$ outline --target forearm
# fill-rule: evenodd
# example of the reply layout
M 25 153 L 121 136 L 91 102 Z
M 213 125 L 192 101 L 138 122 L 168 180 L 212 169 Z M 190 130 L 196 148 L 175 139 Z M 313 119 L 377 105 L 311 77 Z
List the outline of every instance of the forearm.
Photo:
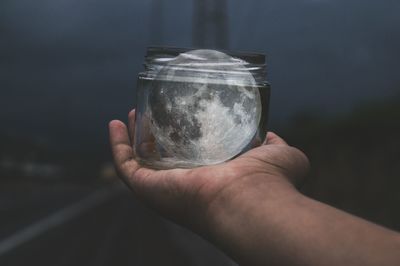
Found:
M 260 182 L 257 190 L 246 190 L 245 184 L 240 188 L 227 188 L 237 191 L 226 191 L 224 195 L 214 201 L 210 207 L 209 213 L 211 242 L 212 241 L 240 263 L 247 266 L 252 265 L 398 265 L 400 261 L 400 239 L 397 233 L 388 230 L 306 197 L 295 190 L 290 184 L 283 182 Z

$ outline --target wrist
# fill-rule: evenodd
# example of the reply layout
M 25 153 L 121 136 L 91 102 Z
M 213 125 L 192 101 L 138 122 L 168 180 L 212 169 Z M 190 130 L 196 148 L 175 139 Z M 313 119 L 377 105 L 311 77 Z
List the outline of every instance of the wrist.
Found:
M 266 219 L 270 216 L 274 216 L 278 210 L 298 201 L 303 195 L 299 193 L 296 189 L 287 179 L 282 177 L 257 174 L 244 178 L 221 191 L 209 205 L 205 216 L 206 230 L 205 234 L 208 239 L 229 254 L 237 254 L 246 249 L 246 243 L 252 242 L 252 236 L 256 236 L 260 230 L 259 226 L 268 226 Z

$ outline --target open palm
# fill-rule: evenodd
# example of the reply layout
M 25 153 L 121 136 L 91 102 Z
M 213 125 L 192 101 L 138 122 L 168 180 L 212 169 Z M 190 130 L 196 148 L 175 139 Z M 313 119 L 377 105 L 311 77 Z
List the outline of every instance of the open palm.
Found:
M 238 195 L 249 197 L 258 193 L 265 193 L 265 186 L 269 186 L 274 183 L 283 183 L 290 186 L 298 184 L 307 171 L 308 167 L 308 161 L 304 154 L 295 148 L 289 146 L 279 137 L 270 131 L 263 145 L 253 149 L 230 161 L 216 165 L 187 169 L 155 170 L 143 167 L 135 160 L 132 147 L 135 118 L 135 112 L 131 111 L 128 117 L 129 121 L 128 129 L 125 124 L 117 120 L 111 121 L 109 126 L 110 134 L 110 141 L 116 168 L 121 178 L 134 192 L 142 201 L 160 213 L 181 224 L 196 230 L 203 230 L 202 225 L 208 211 L 216 200 L 220 200 L 226 197 L 234 197 Z

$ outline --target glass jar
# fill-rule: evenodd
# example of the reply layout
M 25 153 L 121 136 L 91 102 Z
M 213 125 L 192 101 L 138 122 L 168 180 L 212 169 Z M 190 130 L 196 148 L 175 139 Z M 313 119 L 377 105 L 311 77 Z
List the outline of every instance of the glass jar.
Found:
M 229 160 L 262 143 L 266 135 L 270 87 L 265 80 L 265 56 L 261 54 L 225 52 L 213 50 L 195 50 L 175 48 L 155 47 L 149 47 L 145 59 L 145 71 L 140 73 L 138 78 L 134 151 L 136 159 L 143 165 L 156 169 L 181 168 L 190 168 L 205 165 L 217 164 Z

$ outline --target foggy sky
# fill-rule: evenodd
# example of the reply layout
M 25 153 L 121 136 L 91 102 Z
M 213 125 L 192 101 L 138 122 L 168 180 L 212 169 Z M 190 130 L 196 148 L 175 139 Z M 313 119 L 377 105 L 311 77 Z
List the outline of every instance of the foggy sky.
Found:
M 125 114 L 135 105 L 135 90 L 137 74 L 141 69 L 146 46 L 153 44 L 186 47 L 191 46 L 192 30 L 192 2 L 185 0 L 164 1 L 163 19 L 152 18 L 152 1 L 116 0 L 3 0 L 0 4 L 0 107 L 0 131 L 23 135 L 55 145 L 104 145 L 107 121 L 114 118 L 125 119 Z M 400 91 L 399 61 L 400 57 L 400 1 L 324 0 L 276 0 L 272 1 L 252 0 L 248 1 L 228 0 L 230 49 L 267 53 L 268 79 L 272 85 L 271 114 L 272 125 L 285 122 L 296 112 L 306 109 L 326 113 L 344 112 L 367 100 L 390 97 Z M 154 29 L 154 25 L 160 25 L 160 29 Z

